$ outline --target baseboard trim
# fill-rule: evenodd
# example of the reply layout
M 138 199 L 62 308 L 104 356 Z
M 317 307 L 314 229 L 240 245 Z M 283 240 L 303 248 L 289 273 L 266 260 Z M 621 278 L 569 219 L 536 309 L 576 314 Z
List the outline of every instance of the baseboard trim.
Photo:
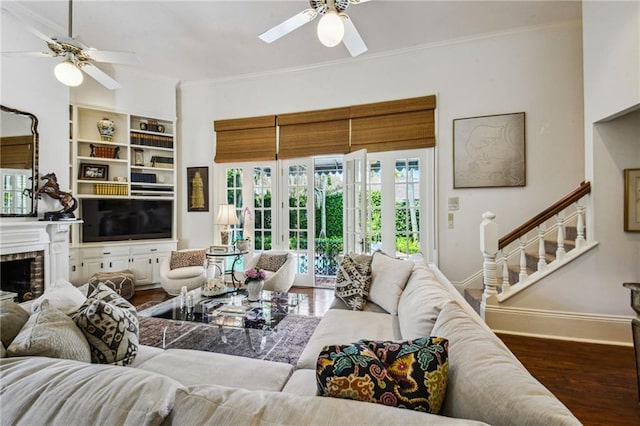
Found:
M 633 317 L 549 311 L 504 307 L 496 308 L 488 306 L 485 312 L 486 322 L 495 333 L 513 334 L 552 339 L 556 339 L 614 345 L 633 346 L 631 323 Z

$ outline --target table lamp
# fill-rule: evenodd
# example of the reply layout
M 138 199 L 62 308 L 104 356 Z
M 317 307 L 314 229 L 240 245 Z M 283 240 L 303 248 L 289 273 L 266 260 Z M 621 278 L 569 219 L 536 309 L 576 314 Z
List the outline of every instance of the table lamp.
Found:
M 217 217 L 216 215 L 215 223 L 219 225 L 223 225 L 223 228 L 221 232 L 221 245 L 229 245 L 229 225 L 235 225 L 240 224 L 236 213 L 236 209 L 234 204 L 221 204 L 219 207 Z

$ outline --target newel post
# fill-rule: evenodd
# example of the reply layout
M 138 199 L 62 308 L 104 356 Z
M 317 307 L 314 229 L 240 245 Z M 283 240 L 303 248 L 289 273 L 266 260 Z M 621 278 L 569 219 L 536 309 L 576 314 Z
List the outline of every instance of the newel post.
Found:
M 497 272 L 496 257 L 498 250 L 498 238 L 497 225 L 495 221 L 495 214 L 491 212 L 487 212 L 482 215 L 483 220 L 480 226 L 480 247 L 483 257 L 483 276 L 484 290 L 482 298 L 482 316 L 485 317 L 485 307 L 490 304 L 497 304 Z

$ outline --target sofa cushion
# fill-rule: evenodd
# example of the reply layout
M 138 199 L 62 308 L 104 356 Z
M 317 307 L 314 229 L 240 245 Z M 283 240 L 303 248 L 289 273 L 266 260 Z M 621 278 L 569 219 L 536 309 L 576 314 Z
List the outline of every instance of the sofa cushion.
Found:
M 398 319 L 403 340 L 404 339 L 413 339 L 430 335 L 439 313 L 443 306 L 450 302 L 454 298 L 451 294 L 434 276 L 425 266 L 416 265 L 400 298 L 398 305 Z
M 415 265 L 412 261 L 397 259 L 393 258 L 382 252 L 374 252 L 371 267 L 371 285 L 368 299 L 380 306 L 389 313 L 394 315 L 398 313 L 398 302 Z
M 292 372 L 293 367 L 288 364 L 209 352 L 178 349 L 169 349 L 136 366 L 144 370 L 160 373 L 168 376 L 185 385 L 191 385 L 204 383 L 240 387 L 252 390 L 267 390 L 280 391 L 284 386 Z M 197 366 L 207 366 L 201 369 Z
M 117 292 L 116 293 L 129 300 L 135 295 L 135 287 L 136 283 L 134 274 L 130 269 L 120 271 L 96 273 L 89 280 L 88 294 L 92 293 L 97 287 L 97 283 L 102 283 Z
M 335 296 L 341 299 L 353 310 L 363 310 L 368 297 L 369 290 L 371 283 L 371 257 L 367 256 L 359 259 L 350 254 L 346 254 L 340 263 L 336 278 Z
M 280 254 L 266 253 L 261 253 L 257 263 L 256 268 L 261 269 L 273 272 L 277 272 L 285 263 L 288 255 L 285 253 Z
M 459 419 L 455 419 L 409 410 L 401 410 L 387 406 L 343 399 L 302 396 L 281 392 L 255 391 L 219 386 L 193 386 L 177 390 L 174 408 L 170 416 L 170 423 L 180 425 L 215 425 L 219 424 L 234 425 L 345 425 L 353 424 L 370 425 L 478 425 L 483 423 Z
M 0 405 L 2 409 L 2 424 L 38 425 L 44 423 L 54 425 L 159 425 L 173 407 L 175 391 L 180 387 L 179 383 L 167 377 L 136 369 L 105 365 L 90 364 L 74 361 L 42 357 L 0 358 L 0 370 L 2 377 L 2 392 L 0 392 Z
M 11 300 L 4 300 L 0 302 L 0 340 L 5 348 L 8 347 L 29 319 L 29 313 L 19 305 Z
M 474 419 L 497 425 L 514 424 L 514 412 L 517 412 L 517 423 L 524 425 L 577 425 L 581 424 L 563 404 L 530 374 L 500 340 L 492 333 L 471 318 L 457 302 L 453 301 L 444 306 L 433 329 L 433 335 L 446 337 L 449 341 L 449 377 L 447 393 L 442 410 L 442 414 L 448 416 Z
M 199 276 L 199 275 L 203 275 L 205 270 L 203 266 L 190 266 L 186 267 L 175 269 L 168 271 L 167 277 L 174 280 L 183 279 L 187 279 Z
M 91 363 L 91 354 L 87 340 L 71 318 L 61 311 L 50 305 L 48 300 L 44 299 L 40 304 L 38 311 L 33 314 L 7 349 L 8 356 L 42 356 L 74 360 Z
M 315 369 L 318 355 L 324 346 L 328 344 L 349 344 L 361 339 L 378 340 L 396 340 L 402 337 L 396 333 L 397 317 L 384 313 L 361 311 L 356 312 L 348 310 L 332 309 L 327 312 L 318 325 L 302 353 L 297 363 L 297 368 Z
M 316 371 L 312 369 L 296 369 L 293 373 L 282 390 L 282 392 L 292 393 L 293 394 L 303 396 L 315 396 L 318 394 L 316 374 Z
M 49 300 L 50 305 L 69 315 L 75 312 L 82 304 L 86 299 L 86 295 L 84 294 L 72 284 L 65 280 L 61 279 L 55 281 L 52 285 L 46 288 L 42 296 L 34 300 L 34 301 L 31 305 L 31 311 L 35 313 L 38 309 L 41 302 L 45 299 Z
M 425 337 L 403 342 L 362 340 L 350 345 L 328 345 L 323 348 L 317 360 L 318 395 L 364 401 L 437 414 L 440 410 L 446 389 L 448 365 L 446 339 Z
M 194 250 L 172 251 L 170 258 L 170 270 L 192 266 L 204 266 L 205 260 L 205 249 L 201 250 Z
M 85 336 L 91 349 L 91 359 L 93 363 L 129 365 L 136 356 L 138 348 L 138 323 L 136 309 L 126 300 L 104 284 L 99 283 L 97 288 L 87 299 L 79 309 L 72 317 Z

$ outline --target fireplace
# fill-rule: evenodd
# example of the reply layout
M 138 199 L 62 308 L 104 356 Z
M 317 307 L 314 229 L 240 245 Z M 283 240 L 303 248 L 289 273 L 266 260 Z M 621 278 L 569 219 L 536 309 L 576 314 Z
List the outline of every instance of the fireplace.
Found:
M 44 260 L 44 250 L 0 255 L 0 288 L 3 290 L 18 293 L 18 301 L 23 301 L 32 299 L 42 294 L 44 290 L 45 275 Z

